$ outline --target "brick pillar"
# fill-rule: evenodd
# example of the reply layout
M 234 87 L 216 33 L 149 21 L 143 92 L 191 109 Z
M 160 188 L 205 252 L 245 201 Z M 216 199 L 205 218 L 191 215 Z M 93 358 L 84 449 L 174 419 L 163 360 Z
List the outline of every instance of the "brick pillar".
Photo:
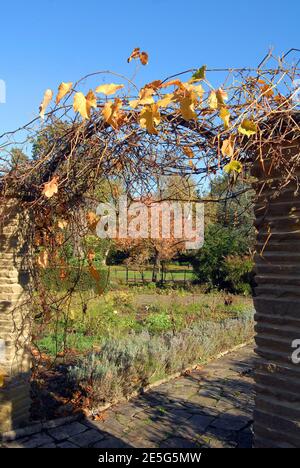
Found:
M 27 247 L 24 234 L 27 229 L 28 221 L 24 212 L 18 209 L 18 203 L 1 199 L 0 204 L 0 372 L 1 376 L 0 399 L 0 433 L 28 424 L 30 401 L 30 386 L 29 381 L 30 365 L 28 345 L 29 333 L 28 295 L 27 291 L 29 275 L 27 269 Z M 2 381 L 4 375 L 4 384 Z
M 278 192 L 278 188 L 286 171 L 287 165 L 282 169 L 270 170 L 270 163 L 266 161 L 264 171 L 258 163 L 253 172 L 258 180 L 256 187 L 258 197 L 255 211 L 258 234 L 257 238 L 256 279 L 257 284 L 255 301 L 256 315 L 256 352 L 259 358 L 255 374 L 256 390 L 256 405 L 254 415 L 254 446 L 260 448 L 300 447 L 300 363 L 293 362 L 292 355 L 295 350 L 292 346 L 293 340 L 300 339 L 300 186 L 294 181 Z M 292 156 L 299 153 L 299 140 L 284 148 L 279 148 L 286 161 L 292 161 Z

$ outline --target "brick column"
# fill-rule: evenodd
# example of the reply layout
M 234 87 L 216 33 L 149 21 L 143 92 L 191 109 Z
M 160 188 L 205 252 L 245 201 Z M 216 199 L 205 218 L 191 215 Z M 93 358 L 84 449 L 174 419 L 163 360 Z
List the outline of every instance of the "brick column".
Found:
M 2 378 L 4 375 L 4 383 L 0 388 L 0 433 L 28 424 L 30 401 L 30 386 L 29 382 L 30 364 L 28 347 L 29 333 L 28 295 L 27 291 L 29 275 L 27 269 L 27 247 L 25 239 L 28 223 L 25 212 L 18 209 L 17 201 L 1 199 L 0 204 L 0 371 Z
M 255 301 L 256 315 L 256 352 L 259 358 L 255 374 L 256 390 L 256 406 L 254 414 L 254 446 L 260 448 L 300 447 L 300 363 L 293 362 L 292 355 L 295 350 L 292 346 L 293 340 L 300 339 L 300 201 L 299 184 L 295 181 L 277 191 L 286 171 L 288 161 L 292 161 L 292 157 L 299 153 L 299 140 L 279 149 L 286 160 L 285 167 L 272 171 L 270 162 L 266 161 L 264 171 L 259 163 L 253 171 L 258 180 L 256 187 L 258 197 L 255 211 L 258 234 L 257 238 L 256 279 L 257 284 Z

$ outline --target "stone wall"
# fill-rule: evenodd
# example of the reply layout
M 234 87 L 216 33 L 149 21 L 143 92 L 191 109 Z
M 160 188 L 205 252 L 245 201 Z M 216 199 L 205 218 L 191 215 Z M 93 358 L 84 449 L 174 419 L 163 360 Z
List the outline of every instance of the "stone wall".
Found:
M 278 190 L 283 178 L 284 169 L 273 170 L 267 160 L 264 171 L 261 164 L 257 164 L 254 173 L 259 181 L 256 187 L 258 198 L 255 210 L 257 230 L 256 280 L 257 284 L 255 301 L 256 315 L 256 351 L 260 358 L 255 374 L 256 388 L 256 404 L 254 416 L 255 447 L 300 447 L 300 364 L 293 362 L 292 355 L 295 350 L 292 346 L 293 340 L 300 339 L 300 198 L 299 187 L 296 181 Z M 282 149 L 286 160 L 292 159 L 293 155 L 299 152 L 299 142 Z
M 0 433 L 16 428 L 28 423 L 30 402 L 30 395 L 29 376 L 30 370 L 29 347 L 29 337 L 28 294 L 27 290 L 29 277 L 27 267 L 27 244 L 25 239 L 28 221 L 24 212 L 19 211 L 17 203 L 13 201 L 1 200 L 0 207 L 0 372 L 1 376 L 0 399 Z

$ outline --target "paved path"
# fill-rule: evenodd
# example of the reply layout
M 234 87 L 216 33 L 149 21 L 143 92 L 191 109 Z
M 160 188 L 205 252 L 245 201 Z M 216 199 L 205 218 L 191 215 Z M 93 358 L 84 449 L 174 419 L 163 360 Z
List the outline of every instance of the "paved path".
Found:
M 243 448 L 251 447 L 251 423 L 254 400 L 253 395 L 252 368 L 255 360 L 252 346 L 248 346 L 214 361 L 200 369 L 153 389 L 149 392 L 126 403 L 120 404 L 106 411 L 103 422 L 84 419 L 57 426 L 58 422 L 53 422 L 39 432 L 10 442 L 3 442 L 1 447 L 51 447 L 55 448 L 84 447 L 109 448 L 120 447 L 143 447 L 190 448 L 194 447 Z

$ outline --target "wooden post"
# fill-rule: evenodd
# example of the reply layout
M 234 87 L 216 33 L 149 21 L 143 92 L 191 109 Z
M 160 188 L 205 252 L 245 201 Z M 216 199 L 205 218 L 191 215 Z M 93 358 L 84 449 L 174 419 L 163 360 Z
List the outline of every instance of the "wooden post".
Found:
M 0 433 L 11 430 L 28 423 L 30 403 L 30 386 L 29 382 L 30 364 L 29 352 L 30 326 L 27 288 L 29 283 L 29 276 L 27 268 L 27 250 L 26 233 L 28 221 L 23 211 L 19 210 L 17 202 L 13 201 L 1 200 L 0 213 L 0 371 L 4 382 L 0 389 Z
M 257 284 L 255 301 L 256 315 L 256 352 L 259 358 L 255 372 L 256 394 L 256 403 L 254 415 L 254 446 L 261 448 L 300 447 L 300 363 L 296 363 L 293 342 L 300 339 L 300 197 L 298 180 L 291 182 L 282 189 L 278 190 L 287 167 L 274 170 L 267 159 L 263 170 L 261 163 L 256 164 L 253 173 L 257 178 L 258 182 L 255 188 L 258 196 L 255 210 L 257 230 L 256 282 Z M 279 148 L 286 161 L 292 160 L 293 155 L 299 154 L 299 140 Z

